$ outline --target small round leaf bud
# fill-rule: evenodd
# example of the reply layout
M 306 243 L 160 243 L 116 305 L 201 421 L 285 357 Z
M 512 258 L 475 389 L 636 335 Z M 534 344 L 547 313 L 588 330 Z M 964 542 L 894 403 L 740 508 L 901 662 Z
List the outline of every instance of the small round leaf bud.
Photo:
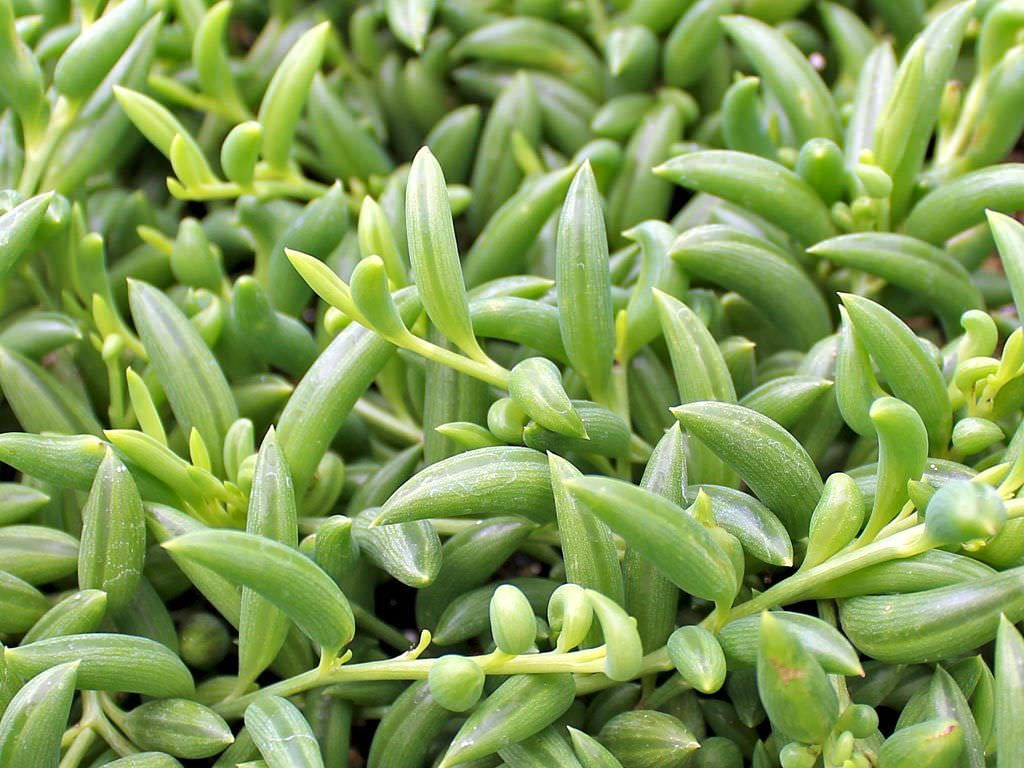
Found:
M 482 694 L 485 678 L 483 670 L 473 661 L 466 657 L 455 655 L 447 655 L 436 660 L 431 666 L 428 676 L 428 683 L 432 694 L 439 704 L 450 711 L 457 712 L 465 711 L 476 704 Z
M 850 731 L 856 739 L 869 738 L 878 728 L 879 720 L 878 715 L 873 707 L 863 704 L 852 704 L 844 710 L 836 724 L 836 731 Z
M 536 633 L 536 623 L 532 608 L 526 596 L 517 588 L 508 584 L 498 586 L 490 602 L 490 619 L 492 634 L 498 649 L 507 654 L 516 655 L 526 653 L 533 645 Z
M 818 755 L 817 749 L 811 747 L 797 742 L 791 742 L 783 747 L 779 755 L 780 762 L 783 768 L 813 768 L 817 761 Z
M 593 619 L 593 610 L 583 588 L 575 584 L 567 583 L 558 587 L 551 596 L 548 607 L 548 621 L 551 631 L 557 635 L 556 650 L 563 653 L 580 645 L 585 639 L 590 630 Z
M 726 671 L 726 659 L 718 640 L 707 630 L 695 624 L 677 628 L 668 639 L 667 649 L 669 657 L 676 669 L 685 681 L 702 693 L 709 694 L 719 690 L 725 681 Z
M 192 668 L 205 670 L 213 668 L 223 660 L 231 646 L 231 638 L 223 621 L 208 613 L 196 613 L 187 618 L 182 625 L 179 633 L 180 653 L 183 660 Z
M 937 540 L 945 544 L 955 544 L 990 538 L 996 534 L 1006 522 L 1007 514 L 1003 500 L 997 491 L 989 485 L 963 480 L 948 483 L 936 491 L 927 505 L 925 516 L 926 531 Z
M 995 423 L 987 419 L 975 417 L 961 419 L 955 426 L 952 435 L 952 441 L 954 448 L 968 456 L 978 453 L 1003 440 L 1004 436 L 1002 429 Z

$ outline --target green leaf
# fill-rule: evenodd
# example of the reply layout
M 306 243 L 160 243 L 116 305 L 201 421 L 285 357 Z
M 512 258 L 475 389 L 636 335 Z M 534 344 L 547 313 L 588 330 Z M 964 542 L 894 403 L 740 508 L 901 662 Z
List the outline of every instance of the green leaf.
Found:
M 574 408 L 562 383 L 561 373 L 553 362 L 543 357 L 531 357 L 518 363 L 512 370 L 509 379 L 509 393 L 512 400 L 543 428 L 571 437 L 587 438 L 587 433 L 580 415 Z
M 623 580 L 612 532 L 602 519 L 580 503 L 566 486 L 566 482 L 578 478 L 582 478 L 582 474 L 569 462 L 550 452 L 548 456 L 555 502 L 556 517 L 567 581 L 597 591 L 620 604 L 624 602 Z
M 831 324 L 828 308 L 820 291 L 803 270 L 794 264 L 790 255 L 765 240 L 728 226 L 707 225 L 688 230 L 673 243 L 670 253 L 685 271 L 695 278 L 703 279 L 740 294 L 763 312 L 768 319 L 786 336 L 792 346 L 803 350 L 830 332 Z
M 696 313 L 677 299 L 654 288 L 652 292 L 669 354 L 680 401 L 686 403 L 705 400 L 736 401 L 736 394 L 732 379 L 718 344 Z M 698 439 L 691 438 L 688 448 L 688 473 L 698 481 L 727 485 L 735 485 L 735 476 L 712 451 Z
M 665 713 L 647 709 L 640 709 L 621 713 L 612 718 L 599 730 L 598 739 L 625 766 L 659 766 L 665 768 L 681 768 L 689 762 L 692 754 L 700 745 L 693 735 L 679 719 Z
M 412 682 L 399 697 L 391 704 L 375 730 L 367 759 L 367 768 L 397 768 L 426 765 L 428 752 L 434 741 L 451 718 L 451 712 L 443 707 L 434 696 L 427 680 Z
M 71 661 L 47 669 L 32 677 L 10 701 L 0 721 L 0 765 L 22 768 L 47 768 L 59 763 L 61 752 L 61 737 L 67 723 L 74 695 L 79 662 Z
M 785 611 L 773 611 L 772 617 L 785 624 L 785 629 L 805 651 L 811 655 L 826 672 L 847 676 L 864 674 L 857 652 L 847 639 L 829 623 L 810 615 Z M 760 639 L 760 614 L 742 618 L 728 623 L 716 636 L 723 650 L 730 670 L 747 669 L 756 666 Z
M 121 56 L 128 48 L 139 29 L 158 9 L 157 4 L 142 0 L 127 0 L 122 3 L 109 8 L 96 22 L 84 29 L 58 60 L 54 74 L 54 84 L 62 94 L 76 100 L 86 98 L 107 75 Z
M 91 486 L 99 466 L 106 454 L 107 444 L 93 435 L 58 435 L 50 434 L 40 435 L 17 432 L 0 433 L 0 459 L 25 474 L 64 487 L 87 491 Z
M 384 263 L 379 256 L 373 255 L 363 258 L 355 267 L 350 278 L 350 287 L 352 300 L 369 327 L 393 343 L 402 343 L 413 340 L 391 295 Z
M 487 756 L 510 744 L 519 742 L 539 732 L 563 715 L 573 703 L 576 694 L 571 674 L 533 674 L 511 676 L 478 706 L 460 728 L 437 768 L 449 768 L 463 762 Z M 522 707 L 524 701 L 530 701 L 530 707 Z
M 245 725 L 269 768 L 323 768 L 324 764 L 316 737 L 300 711 L 285 698 L 267 695 L 259 698 L 247 707 L 245 714 Z
M 51 607 L 32 626 L 22 638 L 22 644 L 28 644 L 39 640 L 71 634 L 82 634 L 97 631 L 106 614 L 107 594 L 98 590 L 84 589 L 72 593 Z
M 841 298 L 853 326 L 896 397 L 914 407 L 926 427 L 931 450 L 944 450 L 951 434 L 952 418 L 948 392 L 941 371 L 915 335 L 894 313 L 869 299 L 851 294 L 840 294 Z
M 801 645 L 798 638 L 788 632 L 785 623 L 768 612 L 761 613 L 757 670 L 757 683 L 762 703 L 775 728 L 793 738 L 806 743 L 821 744 L 828 735 L 839 714 L 839 705 L 836 695 L 822 667 Z
M 701 150 L 677 156 L 654 169 L 656 174 L 684 187 L 723 198 L 755 213 L 784 230 L 806 246 L 834 236 L 836 232 L 828 209 L 813 190 L 799 175 L 780 164 L 755 155 L 725 150 Z
M 926 764 L 938 768 L 952 768 L 957 765 L 963 750 L 963 741 L 962 728 L 956 720 L 950 718 L 932 719 L 898 730 L 883 743 L 879 752 L 879 768 L 911 768 L 916 765 Z
M 528 653 L 535 640 L 537 626 L 532 607 L 524 594 L 512 584 L 501 584 L 494 592 L 489 603 L 489 615 L 491 632 L 498 650 L 506 654 L 514 656 Z
M 228 54 L 225 35 L 232 10 L 232 0 L 222 0 L 205 12 L 195 31 L 192 47 L 192 57 L 195 64 L 196 74 L 201 90 L 211 97 L 235 104 L 238 100 Z
M 422 53 L 428 32 L 430 28 L 437 0 L 387 0 L 385 7 L 389 27 L 394 35 L 403 43 L 417 53 Z
M 469 57 L 512 64 L 520 67 L 544 70 L 557 74 L 592 98 L 600 98 L 604 89 L 605 69 L 591 47 L 572 30 L 548 20 L 529 16 L 502 18 L 473 30 L 462 38 L 452 53 L 457 58 Z
M 752 409 L 771 419 L 786 429 L 793 429 L 799 426 L 806 417 L 816 418 L 821 414 L 824 400 L 830 395 L 834 384 L 827 379 L 805 375 L 787 375 L 774 378 L 755 388 L 741 398 L 739 404 Z
M 365 196 L 363 200 L 358 219 L 357 231 L 360 251 L 364 258 L 376 255 L 384 262 L 389 279 L 398 287 L 408 284 L 405 265 L 389 221 L 383 209 L 371 196 Z
M 1024 759 L 1024 736 L 1019 727 L 1024 711 L 1024 640 L 1014 626 L 1005 616 L 1001 616 L 996 643 L 995 686 L 995 729 L 997 749 L 996 764 L 998 768 L 1007 768 Z
M 231 625 L 237 628 L 240 622 L 241 600 L 239 591 L 235 585 L 214 571 L 183 558 L 179 559 L 172 556 L 175 563 L 203 596 L 209 601 Z M 191 532 L 206 530 L 204 526 L 193 518 L 173 508 L 157 504 L 148 504 L 145 508 L 148 528 L 155 540 L 161 544 L 174 538 Z
M 376 565 L 404 584 L 419 589 L 431 585 L 439 572 L 442 563 L 441 544 L 437 533 L 427 520 L 415 520 L 386 525 L 378 525 L 377 520 L 380 510 L 374 506 L 363 511 L 353 519 L 353 534 L 363 554 Z
M 263 157 L 272 171 L 283 173 L 288 170 L 294 136 L 301 111 L 314 76 L 319 69 L 331 28 L 329 22 L 323 22 L 310 29 L 297 39 L 274 73 L 261 102 L 257 119 L 264 129 L 262 151 Z
M 676 236 L 674 228 L 661 221 L 644 221 L 622 234 L 639 245 L 641 261 L 640 270 L 626 309 L 625 349 L 617 353 L 621 356 L 630 357 L 658 336 L 660 325 L 652 288 L 657 288 L 670 296 L 682 296 L 688 286 L 688 277 L 669 259 L 669 249 Z
M 726 668 L 726 660 L 723 650 L 713 634 L 699 625 L 690 625 L 677 628 L 668 639 L 667 650 L 669 657 L 677 671 L 686 682 L 701 693 L 710 694 L 720 689 L 725 682 Z
M 406 190 L 406 225 L 410 258 L 414 277 L 424 308 L 439 331 L 472 358 L 484 362 L 489 361 L 473 334 L 466 292 L 443 172 L 428 148 L 424 147 L 417 154 L 413 161 Z
M 990 210 L 986 212 L 989 226 L 998 249 L 1001 263 L 1006 274 L 1013 297 L 1013 301 L 1019 312 L 1024 305 L 1024 228 L 1015 218 Z
M 544 454 L 529 448 L 513 446 L 501 446 L 468 451 L 435 463 L 419 472 L 406 482 L 386 500 L 374 525 L 384 525 L 439 517 L 482 516 L 489 513 L 506 514 L 511 510 L 539 522 L 548 522 L 555 516 L 548 461 Z
M 634 449 L 628 424 L 622 417 L 608 407 L 586 400 L 572 400 L 571 405 L 578 415 L 587 434 L 587 438 L 571 437 L 544 428 L 534 421 L 527 423 L 521 432 L 521 440 L 529 447 L 539 451 L 546 451 L 569 455 L 591 454 L 621 458 L 628 458 Z M 636 453 L 646 452 L 646 446 Z M 517 434 L 516 441 L 520 439 Z
M 878 135 L 884 135 L 887 143 L 891 142 L 895 163 L 882 166 L 893 179 L 893 189 L 891 200 L 894 220 L 901 219 L 908 206 L 941 108 L 943 93 L 957 59 L 964 33 L 973 13 L 973 5 L 969 3 L 957 3 L 933 19 L 908 50 L 897 74 L 890 100 L 882 114 L 878 128 Z M 918 54 L 922 57 L 920 83 L 913 98 L 917 108 L 909 112 L 899 110 L 901 102 L 895 100 L 905 93 L 900 83 L 905 78 L 911 78 L 915 58 Z M 895 127 L 891 131 L 886 122 L 890 120 L 909 122 L 910 128 Z M 973 207 L 959 202 L 954 208 L 958 211 L 969 211 Z M 908 225 L 906 233 L 917 236 Z M 950 225 L 948 220 L 937 225 L 943 227 Z M 882 153 L 882 147 L 876 145 L 876 151 Z M 982 211 L 978 210 L 977 215 L 980 221 Z M 956 185 L 944 185 L 947 190 Z
M 966 696 L 958 683 L 944 667 L 937 665 L 931 676 L 930 684 L 920 689 L 905 705 L 896 726 L 896 732 L 919 723 L 938 718 L 955 720 L 962 738 L 961 744 L 938 744 L 940 757 L 944 757 L 948 765 L 956 765 L 968 768 L 983 768 L 986 764 L 983 744 Z M 954 754 L 960 754 L 957 760 Z
M 78 581 L 81 589 L 97 589 L 106 592 L 109 609 L 115 612 L 128 603 L 139 583 L 145 559 L 146 531 L 142 502 L 132 476 L 112 451 L 108 450 L 107 455 L 99 468 L 88 498 L 82 510 L 82 531 L 78 557 Z
M 1018 567 L 954 585 L 907 594 L 856 597 L 840 602 L 840 616 L 844 632 L 858 649 L 869 656 L 890 663 L 920 663 L 938 660 L 974 649 L 995 638 L 1001 612 L 1012 621 L 1024 619 L 1024 568 Z
M 177 136 L 182 138 L 177 140 L 184 145 L 180 151 L 187 152 L 193 163 L 196 183 L 212 182 L 217 178 L 209 167 L 202 151 L 191 134 L 169 110 L 158 102 L 144 94 L 126 87 L 114 85 L 113 93 L 121 107 L 138 130 L 167 158 L 171 160 L 172 148 Z
M 570 363 L 583 378 L 593 398 L 601 402 L 607 401 L 614 354 L 614 330 L 608 260 L 608 244 L 600 196 L 590 163 L 585 162 L 578 171 L 567 193 L 560 216 L 556 244 L 556 279 L 561 335 Z
M 632 547 L 627 546 L 622 567 L 624 576 L 625 608 L 630 615 L 635 617 L 645 653 L 662 646 L 676 624 L 679 595 L 678 587 L 661 573 L 653 563 Z M 640 486 L 667 499 L 678 506 L 683 506 L 687 471 L 686 460 L 686 444 L 679 426 L 676 422 L 666 431 L 655 447 L 643 473 Z
M 870 541 L 890 522 L 897 516 L 908 497 L 907 482 L 921 479 L 928 456 L 927 434 L 918 413 L 909 405 L 895 398 L 881 397 L 872 404 L 869 415 L 878 435 L 879 447 L 879 458 L 875 493 L 871 512 L 863 533 L 864 541 Z
M 272 426 L 263 441 L 256 459 L 246 519 L 246 533 L 266 538 L 293 548 L 298 546 L 297 510 L 290 472 L 278 444 L 275 431 Z M 256 591 L 243 585 L 242 591 L 238 643 L 239 667 L 239 685 L 246 685 L 256 679 L 273 661 L 283 646 L 288 632 L 289 622 L 285 613 Z
M 0 571 L 0 631 L 7 633 L 21 633 L 26 631 L 45 614 L 49 606 L 47 599 L 41 592 L 25 581 L 4 571 Z
M 485 674 L 477 662 L 464 656 L 448 655 L 440 658 L 431 664 L 428 681 L 431 692 L 440 703 L 447 709 L 454 712 L 463 712 L 473 707 L 481 697 L 485 681 Z M 532 610 L 528 617 L 533 621 Z
M 536 528 L 534 524 L 515 516 L 486 518 L 473 526 L 455 534 L 446 541 L 440 552 L 440 567 L 431 584 L 417 591 L 415 608 L 418 626 L 433 630 L 439 617 L 455 598 L 485 583 L 518 548 Z
M 212 353 L 191 323 L 162 291 L 144 282 L 133 280 L 129 282 L 129 297 L 133 318 L 149 358 L 180 426 L 187 435 L 195 427 L 210 451 L 213 471 L 219 473 L 222 461 L 224 435 L 238 417 L 237 408 L 224 374 Z
M 24 524 L 0 527 L 0 561 L 7 572 L 31 584 L 45 584 L 74 574 L 78 564 L 79 541 L 65 532 L 45 526 Z
M 263 127 L 257 121 L 248 121 L 235 126 L 226 136 L 221 146 L 220 155 L 221 166 L 226 177 L 231 181 L 243 186 L 247 186 L 252 183 L 263 136 Z M 226 0 L 213 8 L 224 6 Z
M 567 726 L 576 756 L 583 768 L 622 768 L 621 764 L 611 752 L 593 737 L 571 726 Z
M 818 471 L 804 449 L 790 433 L 763 415 L 739 405 L 706 401 L 675 407 L 672 412 L 687 431 L 701 441 L 739 475 L 761 501 L 782 520 L 793 539 L 806 536 L 810 519 L 823 487 Z
M 354 632 L 354 619 L 346 597 L 329 576 L 301 553 L 283 544 L 261 536 L 235 531 L 210 529 L 188 533 L 162 544 L 171 554 L 211 569 L 230 581 L 250 588 L 269 600 L 293 620 L 301 630 L 330 653 L 335 653 L 352 639 Z
M 735 593 L 736 579 L 729 558 L 704 527 L 680 507 L 659 495 L 621 480 L 595 476 L 564 480 L 563 484 L 570 496 L 580 502 L 647 559 L 682 590 L 704 599 L 729 602 Z
M 278 440 L 292 473 L 296 497 L 303 495 L 321 459 L 355 404 L 395 352 L 394 345 L 357 323 L 353 323 L 338 335 L 319 356 L 296 387 L 277 422 Z M 405 322 L 411 322 L 420 309 L 414 290 L 406 289 L 394 296 Z M 307 256 L 310 262 L 323 268 L 332 277 L 342 283 L 325 263 Z
M 0 217 L 0 277 L 5 276 L 14 268 L 22 256 L 31 245 L 32 239 L 43 220 L 53 197 L 53 193 L 44 193 L 31 198 L 15 206 Z
M 642 668 L 643 650 L 635 619 L 627 615 L 621 606 L 610 598 L 592 589 L 586 589 L 585 594 L 600 625 L 605 647 L 604 674 L 612 680 L 622 681 L 629 680 L 637 676 Z
M 792 129 L 798 146 L 813 138 L 822 137 L 837 141 L 839 137 L 839 121 L 836 107 L 828 88 L 800 50 L 780 31 L 762 22 L 742 16 L 725 16 L 720 22 L 729 36 L 749 59 L 779 102 Z
M 180 768 L 181 763 L 174 758 L 162 752 L 139 752 L 103 765 L 107 768 Z
M 566 583 L 558 587 L 552 594 L 547 606 L 547 615 L 550 632 L 556 637 L 556 650 L 562 652 L 567 651 L 584 643 L 592 627 L 594 610 L 585 589 L 573 583 Z
M 850 476 L 843 473 L 834 473 L 826 480 L 821 498 L 815 508 L 810 521 L 807 548 L 801 568 L 811 568 L 825 561 L 849 544 L 859 532 L 864 519 L 865 510 L 861 492 Z
M 878 276 L 890 283 L 918 296 L 934 310 L 948 330 L 958 329 L 960 317 L 966 311 L 983 308 L 984 304 L 981 294 L 970 281 L 969 276 L 960 263 L 949 257 L 945 252 L 909 237 L 887 233 L 858 233 L 845 235 L 818 243 L 807 250 L 811 255 Z M 999 214 L 989 213 L 990 220 Z
M 100 426 L 88 402 L 75 391 L 64 384 L 51 372 L 37 363 L 11 350 L 0 348 L 0 385 L 9 405 L 23 428 L 35 432 L 50 432 L 70 434 L 83 433 L 99 434 Z
M 178 657 L 164 645 L 147 638 L 111 633 L 60 636 L 41 640 L 5 650 L 5 659 L 9 669 L 23 678 L 29 678 L 58 665 L 77 660 L 79 664 L 76 684 L 79 689 L 136 693 L 156 697 L 192 697 L 195 691 L 192 676 Z
M 163 699 L 146 702 L 127 713 L 121 724 L 127 736 L 142 749 L 164 752 L 177 757 L 192 759 L 211 757 L 218 754 L 235 740 L 226 722 L 212 710 L 197 702 L 179 698 L 175 699 Z

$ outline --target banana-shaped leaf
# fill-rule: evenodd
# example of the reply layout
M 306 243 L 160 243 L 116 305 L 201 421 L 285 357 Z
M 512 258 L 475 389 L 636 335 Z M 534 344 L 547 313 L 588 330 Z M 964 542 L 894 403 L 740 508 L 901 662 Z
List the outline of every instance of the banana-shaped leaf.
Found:
M 347 599 L 331 578 L 303 554 L 285 545 L 263 537 L 236 531 L 210 529 L 189 533 L 166 542 L 162 545 L 174 555 L 211 569 L 234 583 L 249 587 L 272 602 L 295 622 L 303 632 L 329 652 L 336 652 L 350 641 L 354 634 L 354 618 Z
M 819 473 L 807 453 L 791 434 L 765 416 L 739 405 L 706 401 L 675 407 L 672 412 L 688 432 L 699 439 L 736 472 L 766 506 L 780 517 L 793 538 L 806 536 L 810 519 L 823 487 Z

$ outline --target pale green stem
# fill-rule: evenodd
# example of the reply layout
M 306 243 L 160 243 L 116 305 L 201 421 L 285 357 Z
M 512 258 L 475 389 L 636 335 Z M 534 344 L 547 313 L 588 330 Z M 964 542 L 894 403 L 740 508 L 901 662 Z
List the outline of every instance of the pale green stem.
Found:
M 361 606 L 352 602 L 351 606 L 357 626 L 365 631 L 370 635 L 386 643 L 395 649 L 401 651 L 407 649 L 411 644 L 408 638 L 396 628 L 382 621 Z
M 611 461 L 611 460 L 603 456 L 591 454 L 592 455 L 588 455 L 589 460 L 599 469 L 601 473 L 610 476 L 616 476 L 616 470 Z
M 131 421 L 125 399 L 125 374 L 120 365 L 120 355 L 115 359 L 104 359 L 108 380 L 108 388 L 110 395 L 110 404 L 108 410 L 111 424 L 116 428 L 129 428 Z
M 221 182 L 205 184 L 193 187 L 185 187 L 173 178 L 168 178 L 168 188 L 172 195 L 182 200 L 207 201 L 236 198 L 246 194 L 252 194 L 261 199 L 288 197 L 310 200 L 323 196 L 328 188 L 321 184 L 300 178 L 292 179 L 259 180 L 246 187 L 233 182 Z
M 102 700 L 99 693 L 95 691 L 83 691 L 82 696 L 84 712 L 83 722 L 87 722 L 90 727 L 121 757 L 137 753 L 138 749 L 112 725 L 110 721 L 104 713 Z
M 109 695 L 100 692 L 99 697 L 99 703 L 104 715 L 114 723 L 119 728 L 124 728 L 124 721 L 126 713 L 120 709 Z
M 18 189 L 21 194 L 27 197 L 34 195 L 51 156 L 66 132 L 71 126 L 79 110 L 78 106 L 74 106 L 61 96 L 57 101 L 46 129 L 38 143 L 26 147 L 25 162 Z
M 612 371 L 612 377 L 610 390 L 611 396 L 611 407 L 624 420 L 627 425 L 631 423 L 628 394 L 628 363 L 614 363 Z M 630 458 L 618 458 L 615 463 L 616 473 L 618 477 L 627 481 L 632 481 L 632 468 Z M 640 439 L 631 433 L 630 454 L 638 452 L 633 439 Z
M 74 741 L 83 731 L 88 730 L 88 726 L 80 721 L 74 725 L 66 729 L 62 735 L 60 745 L 62 750 L 69 748 Z
M 723 624 L 779 606 L 799 601 L 805 593 L 821 581 L 843 576 L 877 563 L 914 556 L 937 546 L 937 542 L 926 533 L 922 524 L 858 549 L 848 550 L 813 568 L 795 574 L 749 601 L 733 607 Z M 644 657 L 638 677 L 673 669 L 666 647 L 662 647 Z M 616 683 L 602 675 L 593 675 L 576 679 L 577 695 L 584 695 L 605 689 Z M 1013 499 L 1006 503 L 1009 518 L 1024 517 L 1024 499 Z M 705 622 L 712 618 L 712 613 Z
M 861 547 L 840 553 L 829 560 L 808 570 L 796 573 L 748 601 L 732 608 L 725 623 L 782 605 L 798 601 L 804 593 L 820 582 L 846 575 L 871 565 L 894 559 L 910 557 L 939 545 L 925 530 L 923 525 L 918 525 L 910 529 Z
M 77 768 L 85 757 L 92 745 L 96 737 L 96 732 L 89 727 L 78 732 L 67 751 L 64 755 L 59 764 L 59 768 Z
M 399 345 L 429 360 L 443 365 L 482 381 L 507 390 L 510 373 L 507 369 L 494 362 L 484 363 L 469 358 L 461 354 L 434 344 L 422 338 L 409 333 L 408 337 L 401 339 L 395 340 Z
M 367 398 L 359 398 L 352 410 L 369 424 L 385 434 L 411 446 L 423 442 L 423 433 L 415 424 L 399 418 L 380 407 Z
M 899 514 L 879 532 L 878 539 L 883 539 L 901 531 L 907 530 L 920 522 L 916 513 L 913 503 L 908 501 L 901 510 Z
M 211 113 L 226 120 L 232 125 L 254 119 L 248 109 L 236 98 L 215 99 L 203 94 L 197 93 L 173 79 L 157 74 L 151 74 L 148 79 L 148 84 L 153 90 L 167 99 L 200 112 Z
M 608 32 L 608 18 L 603 4 L 598 0 L 585 0 L 585 6 L 592 25 L 594 37 L 597 43 L 603 44 Z
M 642 706 L 646 709 L 657 709 L 661 706 L 685 691 L 692 689 L 692 686 L 688 683 L 678 674 L 673 674 L 669 679 L 658 687 L 648 696 L 643 699 Z
M 28 262 L 21 271 L 21 275 L 27 284 L 37 302 L 46 308 L 55 308 L 53 299 L 50 296 L 34 265 Z
M 668 656 L 666 647 L 663 647 L 652 652 L 643 658 L 640 670 L 637 677 L 643 677 L 672 670 L 674 668 Z M 596 692 L 618 684 L 603 674 L 578 675 L 575 680 L 576 695 L 581 696 Z
M 987 73 L 981 73 L 973 81 L 965 96 L 964 100 L 956 126 L 949 136 L 948 140 L 941 145 L 936 154 L 936 166 L 942 166 L 952 164 L 963 151 L 972 133 L 983 105 L 985 92 L 987 88 L 988 77 Z
M 824 563 L 793 575 L 752 599 L 727 611 L 717 609 L 703 621 L 717 629 L 732 621 L 799 600 L 819 582 L 844 576 L 869 566 L 895 559 L 911 557 L 939 545 L 926 531 L 922 524 L 859 548 L 845 550 Z M 259 691 L 218 704 L 214 708 L 222 717 L 239 718 L 249 703 L 260 695 L 291 696 L 321 686 L 349 682 L 387 680 L 417 680 L 426 678 L 435 659 L 401 658 L 391 660 L 348 665 L 322 666 L 310 671 L 265 687 Z M 516 656 L 495 653 L 477 660 L 486 673 L 496 675 L 557 673 L 566 672 L 576 674 L 576 695 L 583 695 L 604 689 L 616 683 L 602 674 L 605 651 L 603 647 L 568 653 L 553 652 Z M 666 648 L 662 647 L 644 657 L 637 677 L 641 677 L 673 669 Z M 1006 504 L 1009 518 L 1024 517 L 1024 499 L 1011 499 Z M 432 521 L 439 530 L 461 528 L 453 521 Z
M 214 706 L 215 711 L 227 718 L 240 717 L 248 706 L 256 697 L 266 695 L 291 696 L 318 687 L 346 682 L 392 680 L 421 680 L 426 678 L 436 659 L 400 659 L 318 668 L 265 687 L 260 690 Z M 604 646 L 598 648 L 566 653 L 551 652 L 516 656 L 493 654 L 478 658 L 477 662 L 488 674 L 497 675 L 571 673 L 585 674 L 598 672 L 604 668 Z

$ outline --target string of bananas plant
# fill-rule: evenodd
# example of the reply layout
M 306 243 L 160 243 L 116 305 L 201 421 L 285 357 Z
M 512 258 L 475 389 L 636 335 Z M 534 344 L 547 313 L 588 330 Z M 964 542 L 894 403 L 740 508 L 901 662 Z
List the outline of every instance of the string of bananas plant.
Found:
M 1024 224 L 1024 164 L 1016 162 L 1024 123 L 1024 0 L 338 0 L 0 0 L 0 768 L 1022 768 L 1024 760 L 1024 472 Z

